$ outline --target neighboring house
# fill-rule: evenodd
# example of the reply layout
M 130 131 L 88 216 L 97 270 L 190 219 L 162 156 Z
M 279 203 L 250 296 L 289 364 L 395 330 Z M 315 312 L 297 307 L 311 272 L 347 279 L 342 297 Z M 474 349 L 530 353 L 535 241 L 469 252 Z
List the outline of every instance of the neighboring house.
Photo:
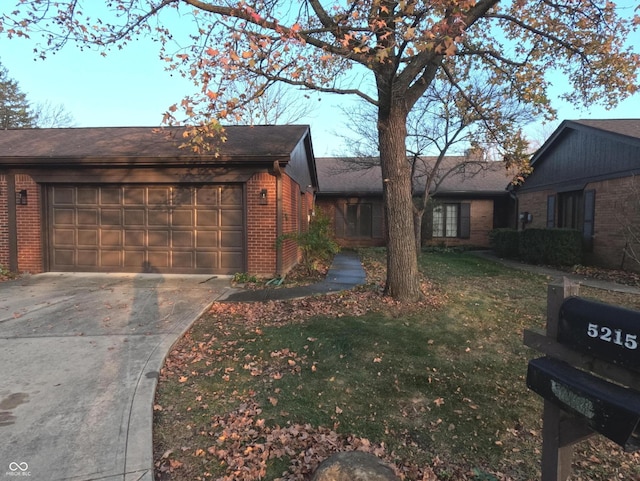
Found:
M 0 264 L 15 271 L 145 272 L 231 274 L 242 272 L 269 276 L 285 273 L 298 262 L 299 253 L 294 241 L 287 241 L 276 247 L 276 239 L 283 234 L 305 230 L 313 207 L 313 193 L 317 188 L 317 175 L 308 126 L 234 126 L 226 128 L 226 142 L 216 151 L 200 154 L 182 147 L 184 128 L 85 128 L 0 130 Z
M 617 120 L 592 120 L 564 121 L 532 158 L 533 172 L 528 176 L 523 184 L 514 189 L 517 196 L 519 215 L 530 214 L 532 220 L 523 227 L 573 228 L 582 231 L 588 263 L 610 268 L 624 268 L 637 270 L 625 252 L 625 248 L 632 247 L 624 233 L 626 227 L 640 226 L 640 184 L 636 183 L 635 177 L 640 171 L 640 119 L 621 119 Z
M 432 245 L 489 247 L 488 233 L 494 228 L 513 226 L 511 220 L 515 218 L 514 203 L 507 190 L 511 179 L 502 162 L 470 162 L 467 157 L 444 157 L 438 170 L 438 174 L 430 189 L 432 200 L 426 210 L 423 223 L 423 243 Z M 379 166 L 365 170 L 350 168 L 343 158 L 318 158 L 316 162 L 319 180 L 319 190 L 316 196 L 316 205 L 332 218 L 338 243 L 345 247 L 385 245 L 384 213 L 382 192 L 383 181 Z M 415 182 L 415 192 L 419 195 L 424 192 L 424 177 L 417 176 Z M 434 157 L 424 159 L 428 164 L 435 161 Z

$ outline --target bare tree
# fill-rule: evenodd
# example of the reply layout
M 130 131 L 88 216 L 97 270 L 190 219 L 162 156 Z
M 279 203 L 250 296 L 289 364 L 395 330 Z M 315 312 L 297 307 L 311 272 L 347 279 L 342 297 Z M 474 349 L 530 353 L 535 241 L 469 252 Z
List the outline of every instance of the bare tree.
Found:
M 63 104 L 53 104 L 49 101 L 44 101 L 46 102 L 39 103 L 32 109 L 33 121 L 34 126 L 40 128 L 49 128 L 72 127 L 76 124 L 72 114 L 68 111 L 66 109 Z
M 485 76 L 476 74 L 468 76 L 464 86 L 441 79 L 433 83 L 408 116 L 407 125 L 406 158 L 411 170 L 415 246 L 418 255 L 422 244 L 422 221 L 431 196 L 436 193 L 444 180 L 451 175 L 474 176 L 508 157 L 513 149 L 521 151 L 527 148 L 527 143 L 519 127 L 534 120 L 533 110 L 526 105 L 511 98 L 508 89 L 491 83 Z M 356 109 L 346 110 L 350 128 L 355 132 L 355 140 L 346 134 L 343 138 L 351 138 L 352 155 L 344 159 L 340 168 L 346 171 L 372 168 L 380 165 L 377 150 L 374 109 L 363 106 Z M 509 166 L 514 182 L 522 179 L 530 170 L 527 157 L 520 157 L 515 162 L 511 162 Z M 455 163 L 444 162 L 445 158 L 454 155 L 459 157 Z

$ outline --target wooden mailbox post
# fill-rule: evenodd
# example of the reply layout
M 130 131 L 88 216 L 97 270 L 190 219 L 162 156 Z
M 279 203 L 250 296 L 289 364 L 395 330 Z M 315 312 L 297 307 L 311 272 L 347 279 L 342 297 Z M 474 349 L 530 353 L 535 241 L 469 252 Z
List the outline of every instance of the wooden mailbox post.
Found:
M 571 464 L 574 444 L 596 433 L 602 434 L 620 445 L 627 451 L 640 450 L 640 312 L 578 298 L 578 286 L 564 280 L 548 285 L 547 325 L 545 334 L 530 330 L 524 331 L 524 344 L 547 355 L 529 362 L 526 385 L 544 398 L 543 425 L 542 481 L 565 481 L 571 473 Z

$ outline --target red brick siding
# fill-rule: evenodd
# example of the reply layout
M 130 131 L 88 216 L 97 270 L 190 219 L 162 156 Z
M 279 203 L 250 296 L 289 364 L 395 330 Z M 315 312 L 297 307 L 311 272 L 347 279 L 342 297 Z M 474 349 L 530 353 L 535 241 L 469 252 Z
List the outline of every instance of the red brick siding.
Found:
M 593 251 L 586 256 L 585 263 L 615 269 L 625 269 L 640 272 L 640 265 L 624 256 L 625 239 L 623 232 L 625 223 L 640 225 L 640 210 L 631 206 L 638 206 L 638 198 L 640 198 L 640 181 L 634 186 L 634 178 L 628 178 L 614 179 L 588 184 L 584 190 L 595 190 L 595 205 L 594 228 Z M 533 222 L 526 227 L 546 228 L 547 196 L 557 194 L 553 191 L 543 191 L 519 194 L 519 213 L 528 212 L 533 213 Z
M 624 229 L 626 225 L 640 226 L 640 182 L 634 178 L 628 177 L 588 184 L 584 190 L 596 190 L 595 203 L 593 252 L 588 254 L 587 261 L 592 264 L 615 269 L 623 269 L 640 272 L 640 265 L 624 254 L 625 242 Z M 640 252 L 640 245 L 635 245 L 636 252 Z
M 284 174 L 281 179 L 282 185 L 282 189 L 283 235 L 300 232 L 299 219 L 300 191 L 298 184 L 293 181 L 288 175 Z M 287 239 L 282 244 L 282 274 L 287 272 L 298 263 L 300 253 L 296 242 L 291 239 Z
M 247 183 L 246 189 L 247 201 L 246 209 L 247 213 L 247 272 L 257 275 L 272 276 L 276 271 L 276 178 L 268 173 L 260 173 L 254 175 Z M 267 205 L 260 205 L 260 193 L 261 189 L 267 189 Z
M 532 222 L 526 225 L 526 228 L 546 228 L 547 224 L 547 199 L 549 195 L 554 195 L 555 191 L 547 190 L 549 191 L 529 192 L 518 194 L 518 214 L 525 212 L 532 214 Z M 522 224 L 518 221 L 518 229 L 522 229 Z
M 0 267 L 9 268 L 10 261 L 9 256 L 9 239 L 8 224 L 9 220 L 8 211 L 8 189 L 6 175 L 1 175 L 0 178 Z
M 27 190 L 28 205 L 16 205 L 16 218 L 18 253 L 18 272 L 24 272 L 39 273 L 43 271 L 42 234 L 41 203 L 40 188 L 28 175 L 15 175 L 15 191 Z M 9 217 L 8 206 L 8 195 L 15 195 L 15 192 L 8 192 L 7 178 L 3 174 L 0 178 L 0 230 L 0 264 L 4 267 L 9 267 L 10 262 L 8 221 Z

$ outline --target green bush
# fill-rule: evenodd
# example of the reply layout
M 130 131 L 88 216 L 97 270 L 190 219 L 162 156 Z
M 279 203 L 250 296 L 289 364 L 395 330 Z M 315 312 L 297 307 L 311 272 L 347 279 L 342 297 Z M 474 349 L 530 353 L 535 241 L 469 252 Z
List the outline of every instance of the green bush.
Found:
M 582 237 L 580 231 L 569 229 L 543 229 L 532 228 L 519 231 L 512 229 L 496 229 L 489 233 L 491 245 L 498 256 L 509 258 L 515 258 L 528 263 L 560 266 L 580 264 L 582 260 Z
M 580 231 L 569 229 L 526 229 L 520 232 L 520 242 L 519 246 L 520 258 L 525 262 L 537 264 L 558 265 L 574 265 L 582 262 L 582 237 Z
M 287 239 L 294 240 L 302 252 L 302 263 L 308 271 L 310 273 L 317 270 L 319 262 L 328 260 L 340 250 L 339 245 L 334 240 L 331 229 L 331 219 L 321 211 L 317 211 L 315 215 L 313 216 L 309 225 L 309 229 L 305 232 L 292 233 L 281 236 L 278 240 L 278 244 Z
M 519 233 L 516 229 L 503 228 L 495 229 L 489 233 L 490 244 L 497 255 L 507 258 L 518 258 L 519 252 Z

